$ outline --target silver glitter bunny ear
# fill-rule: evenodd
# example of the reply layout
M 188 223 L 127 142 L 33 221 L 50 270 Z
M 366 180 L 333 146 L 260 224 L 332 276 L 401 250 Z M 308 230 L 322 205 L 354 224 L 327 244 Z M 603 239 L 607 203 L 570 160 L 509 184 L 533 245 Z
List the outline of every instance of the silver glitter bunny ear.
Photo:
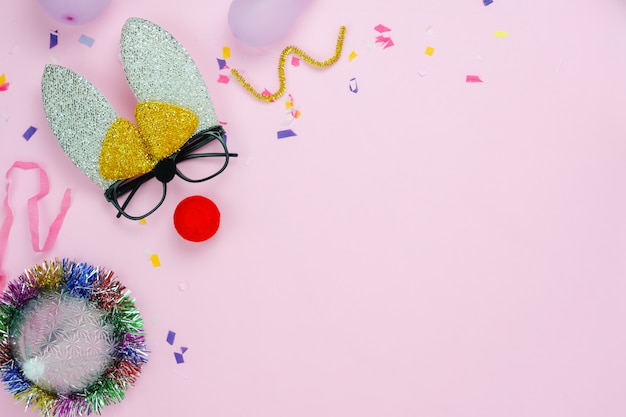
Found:
M 99 170 L 99 159 L 102 146 L 108 130 L 118 116 L 109 102 L 99 90 L 90 82 L 72 70 L 58 65 L 46 65 L 42 79 L 42 89 L 43 105 L 50 127 L 62 148 L 77 167 L 95 183 L 103 189 L 106 189 L 115 181 L 101 177 Z
M 167 103 L 183 107 L 188 109 L 198 116 L 199 122 L 196 132 L 218 125 L 218 120 L 203 78 L 193 60 L 182 45 L 169 33 L 157 25 L 147 20 L 138 18 L 130 18 L 125 23 L 122 29 L 120 44 L 121 59 L 128 84 L 133 91 L 139 102 L 152 101 Z
M 224 131 L 220 125 L 203 79 L 195 63 L 181 44 L 170 34 L 155 24 L 143 19 L 131 18 L 123 26 L 120 45 L 122 62 L 128 83 L 138 100 L 135 110 L 136 124 L 118 116 L 103 95 L 86 79 L 64 67 L 49 65 L 45 69 L 42 84 L 44 108 L 51 128 L 67 155 L 93 181 L 105 190 L 105 198 L 118 209 L 118 215 L 137 220 L 145 217 L 155 211 L 165 199 L 167 183 L 177 176 L 188 182 L 201 182 L 213 178 L 225 169 L 230 157 L 238 155 L 227 151 Z M 142 185 L 154 178 L 161 182 L 163 192 L 160 200 L 151 209 L 136 211 L 140 215 L 129 214 L 128 204 Z M 205 162 L 207 167 L 191 171 L 179 169 L 177 164 L 187 160 Z M 222 145 L 218 149 L 203 154 L 196 151 L 210 143 Z

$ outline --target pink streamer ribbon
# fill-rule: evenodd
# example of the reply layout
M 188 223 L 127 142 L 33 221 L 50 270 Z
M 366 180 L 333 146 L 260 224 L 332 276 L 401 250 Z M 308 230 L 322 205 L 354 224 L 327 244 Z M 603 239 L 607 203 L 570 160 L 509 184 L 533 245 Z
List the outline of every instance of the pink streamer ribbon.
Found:
M 44 252 L 50 250 L 55 242 L 62 226 L 66 214 L 71 204 L 71 192 L 69 188 L 65 191 L 61 204 L 59 213 L 50 225 L 47 237 L 43 246 L 40 248 L 39 228 L 39 215 L 38 202 L 49 193 L 49 180 L 46 171 L 37 164 L 33 162 L 26 162 L 16 161 L 6 173 L 6 195 L 4 201 L 4 206 L 6 214 L 0 229 L 0 291 L 5 288 L 6 281 L 6 277 L 2 267 L 14 216 L 9 204 L 10 178 L 11 174 L 15 169 L 30 170 L 35 169 L 39 170 L 39 180 L 40 186 L 39 193 L 29 198 L 27 204 L 32 249 L 36 252 Z

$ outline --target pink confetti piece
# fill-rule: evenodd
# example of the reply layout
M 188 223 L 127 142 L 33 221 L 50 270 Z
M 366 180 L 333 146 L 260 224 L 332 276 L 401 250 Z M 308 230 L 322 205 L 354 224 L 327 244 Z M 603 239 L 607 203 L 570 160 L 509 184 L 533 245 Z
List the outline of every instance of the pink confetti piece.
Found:
M 266 87 L 261 94 L 263 96 L 267 97 L 272 95 L 272 94 Z
M 391 30 L 387 27 L 381 24 L 376 25 L 374 28 L 377 32 L 382 33 L 389 31 Z
M 295 67 L 298 67 L 300 64 L 300 59 L 298 57 L 294 56 L 292 56 L 291 61 L 291 65 Z
M 483 82 L 479 76 L 477 75 L 466 75 L 466 83 L 481 83 Z
M 9 81 L 4 83 L 0 84 L 0 91 L 7 91 L 10 85 Z
M 227 84 L 230 82 L 230 78 L 226 75 L 222 74 L 220 74 L 217 81 L 218 83 Z

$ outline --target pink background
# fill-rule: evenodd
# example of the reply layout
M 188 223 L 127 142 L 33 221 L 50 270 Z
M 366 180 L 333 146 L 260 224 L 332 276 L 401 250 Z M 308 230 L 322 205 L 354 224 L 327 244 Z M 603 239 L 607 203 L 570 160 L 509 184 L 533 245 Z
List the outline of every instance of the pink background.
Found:
M 314 0 L 286 37 L 262 50 L 243 47 L 230 34 L 226 20 L 229 0 L 115 0 L 97 20 L 82 26 L 61 25 L 48 17 L 34 0 L 4 1 L 0 7 L 0 70 L 12 85 L 0 95 L 0 167 L 3 174 L 15 160 L 37 161 L 48 171 L 53 189 L 40 206 L 42 231 L 55 215 L 65 187 L 72 188 L 73 202 L 56 245 L 48 254 L 34 253 L 30 247 L 24 201 L 37 190 L 34 173 L 16 173 L 11 201 L 16 214 L 4 268 L 11 277 L 47 258 L 68 257 L 113 269 L 133 293 L 142 312 L 152 354 L 143 374 L 124 402 L 104 409 L 104 416 L 318 417 L 322 416 L 535 417 L 624 417 L 626 408 L 626 2 L 621 0 L 497 0 L 486 8 L 480 0 Z M 46 123 L 41 104 L 40 80 L 44 64 L 55 62 L 82 73 L 104 92 L 119 113 L 130 118 L 135 102 L 118 61 L 120 29 L 126 17 L 146 17 L 168 30 L 188 49 L 205 78 L 220 120 L 225 121 L 231 150 L 240 154 L 222 175 L 204 184 L 172 183 L 165 204 L 143 224 L 117 218 L 99 189 L 77 170 L 61 150 Z M 243 72 L 256 87 L 277 89 L 276 62 L 283 47 L 291 43 L 322 59 L 332 54 L 339 25 L 347 25 L 346 49 L 339 63 L 325 70 L 287 66 L 287 86 L 303 116 L 285 128 L 286 96 L 271 104 L 257 102 L 236 83 L 217 83 L 222 46 L 232 48 L 228 65 Z M 195 193 L 212 198 L 222 211 L 222 225 L 216 236 L 203 244 L 183 241 L 172 227 L 172 213 L 180 200 Z M 394 46 L 384 49 L 374 44 L 377 23 L 389 27 Z M 8 393 L 0 393 L 2 416 L 23 415 Z M 59 29 L 59 46 L 48 50 L 48 31 Z M 277 130 L 292 128 L 298 136 L 277 141 Z M 172 354 L 187 345 L 184 364 L 177 365 Z M 91 49 L 77 41 L 82 33 L 96 39 Z M 31 124 L 39 129 L 27 143 L 21 135 Z M 174 347 L 165 342 L 168 329 L 177 332 Z M 465 83 L 467 74 L 479 75 L 484 83 Z M 359 93 L 350 93 L 348 82 L 355 76 Z M 149 255 L 158 254 L 162 266 L 153 267 Z M 494 37 L 494 31 L 508 31 L 508 38 Z M 427 45 L 436 49 L 432 57 L 423 53 Z

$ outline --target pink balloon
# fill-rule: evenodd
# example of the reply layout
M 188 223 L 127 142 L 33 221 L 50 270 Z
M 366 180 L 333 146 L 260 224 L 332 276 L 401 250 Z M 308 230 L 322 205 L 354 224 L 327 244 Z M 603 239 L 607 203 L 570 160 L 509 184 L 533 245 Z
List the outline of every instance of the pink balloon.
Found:
M 305 7 L 312 0 L 233 0 L 229 9 L 228 16 L 229 25 L 234 37 L 247 46 L 260 47 L 267 45 L 277 40 L 287 33 Z
M 60 22 L 70 24 L 81 24 L 89 22 L 99 16 L 110 2 L 110 0 L 38 0 L 42 7 L 51 17 Z

